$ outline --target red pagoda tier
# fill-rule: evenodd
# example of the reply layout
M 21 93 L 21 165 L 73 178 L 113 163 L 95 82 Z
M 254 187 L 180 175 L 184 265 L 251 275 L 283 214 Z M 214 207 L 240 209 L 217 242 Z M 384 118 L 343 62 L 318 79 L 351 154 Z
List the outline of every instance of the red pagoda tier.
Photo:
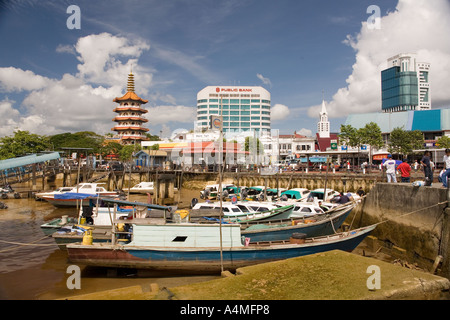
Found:
M 149 129 L 142 126 L 143 124 L 149 121 L 142 115 L 149 112 L 141 107 L 141 105 L 148 103 L 148 100 L 141 99 L 134 91 L 134 76 L 131 72 L 128 77 L 127 93 L 122 97 L 112 100 L 120 105 L 112 111 L 119 114 L 111 121 L 118 122 L 111 130 L 117 132 L 116 136 L 120 138 L 123 145 L 141 143 L 139 142 L 149 140 L 144 133 L 149 131 Z

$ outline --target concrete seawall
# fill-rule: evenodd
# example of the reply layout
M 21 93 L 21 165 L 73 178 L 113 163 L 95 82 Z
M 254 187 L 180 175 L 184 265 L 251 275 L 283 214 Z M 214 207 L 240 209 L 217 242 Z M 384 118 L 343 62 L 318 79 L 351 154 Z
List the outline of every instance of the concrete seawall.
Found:
M 354 211 L 347 221 L 354 221 L 352 226 L 357 227 L 387 221 L 378 225 L 369 240 L 375 237 L 379 245 L 389 248 L 403 256 L 401 257 L 411 263 L 416 263 L 421 267 L 427 270 L 431 270 L 438 256 L 442 256 L 441 263 L 438 274 L 450 279 L 450 210 L 447 204 L 447 190 L 439 187 L 414 187 L 410 184 L 399 184 L 377 183 L 371 190 L 360 206 Z

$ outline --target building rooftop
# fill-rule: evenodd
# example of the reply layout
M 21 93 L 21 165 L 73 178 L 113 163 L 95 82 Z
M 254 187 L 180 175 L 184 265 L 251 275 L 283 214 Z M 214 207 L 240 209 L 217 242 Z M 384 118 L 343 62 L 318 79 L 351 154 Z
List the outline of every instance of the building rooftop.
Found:
M 375 113 L 353 114 L 348 116 L 344 125 L 350 125 L 357 129 L 364 127 L 368 123 L 373 122 L 377 123 L 383 133 L 388 133 L 398 127 L 408 131 L 420 130 L 421 132 L 450 131 L 450 109 L 436 109 L 432 110 L 409 111 L 390 113 Z

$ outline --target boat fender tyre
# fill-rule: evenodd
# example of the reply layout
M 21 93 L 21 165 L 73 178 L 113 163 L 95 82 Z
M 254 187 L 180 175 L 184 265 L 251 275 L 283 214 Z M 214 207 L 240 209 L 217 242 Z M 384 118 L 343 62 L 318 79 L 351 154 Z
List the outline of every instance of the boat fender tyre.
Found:
M 16 199 L 20 199 L 21 198 L 20 194 L 16 192 L 15 194 L 14 192 L 14 198 Z
M 290 238 L 290 243 L 293 244 L 301 244 L 305 243 L 306 235 L 307 234 L 301 233 L 293 233 Z

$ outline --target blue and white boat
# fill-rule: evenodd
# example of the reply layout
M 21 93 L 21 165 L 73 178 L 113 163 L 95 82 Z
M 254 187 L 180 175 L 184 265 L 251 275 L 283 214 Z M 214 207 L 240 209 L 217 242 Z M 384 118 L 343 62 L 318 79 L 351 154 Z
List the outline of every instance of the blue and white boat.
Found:
M 122 232 L 112 235 L 112 243 L 95 243 L 90 244 L 76 243 L 67 245 L 68 256 L 70 263 L 103 267 L 147 269 L 165 271 L 210 273 L 225 270 L 234 270 L 241 267 L 334 250 L 352 251 L 374 229 L 375 225 L 349 231 L 321 237 L 302 239 L 303 243 L 293 243 L 289 241 L 249 243 L 241 233 L 241 226 L 237 224 L 227 224 L 161 223 L 150 222 L 144 219 L 132 221 L 129 225 L 128 232 Z M 128 239 L 118 239 L 118 237 L 127 233 Z

